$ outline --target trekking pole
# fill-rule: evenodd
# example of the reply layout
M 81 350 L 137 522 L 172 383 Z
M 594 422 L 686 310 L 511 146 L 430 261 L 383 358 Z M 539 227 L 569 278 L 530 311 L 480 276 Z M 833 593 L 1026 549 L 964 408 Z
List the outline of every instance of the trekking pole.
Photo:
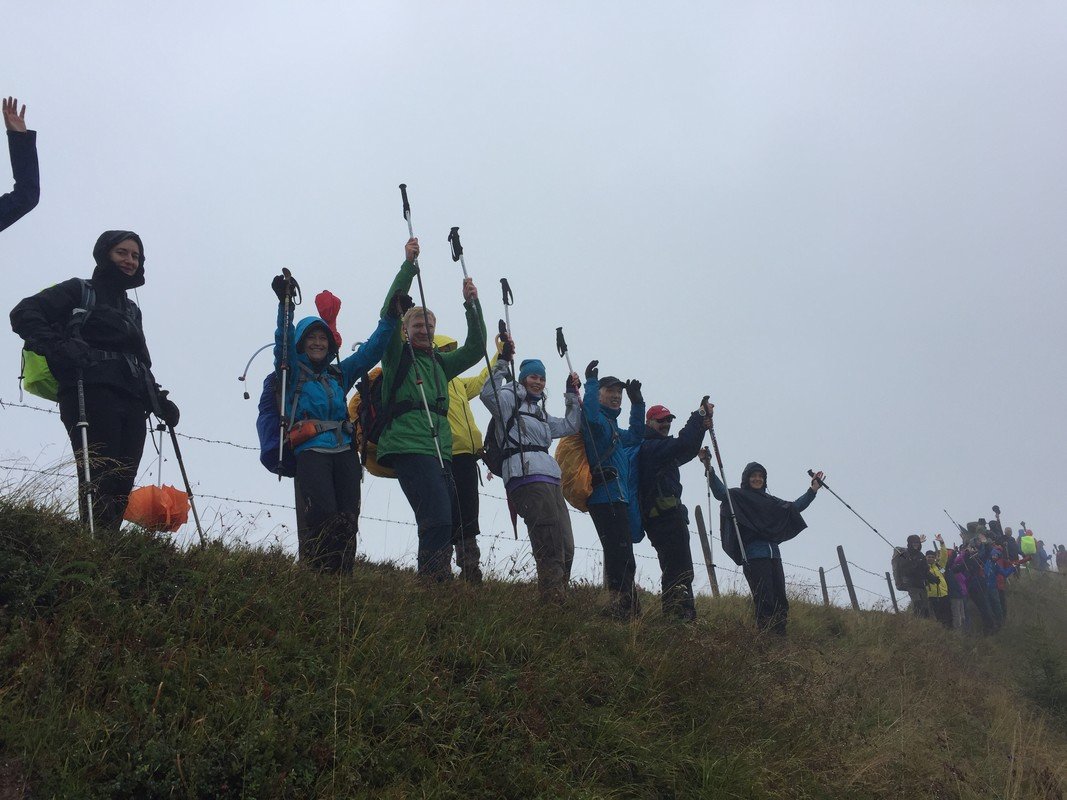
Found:
M 460 262 L 465 280 L 469 276 L 465 264 L 464 253 L 459 234 L 459 226 L 451 228 L 448 240 L 452 250 L 452 260 Z M 499 411 L 499 399 L 496 382 L 492 380 L 492 366 L 486 343 L 483 343 L 483 354 L 496 401 Z M 486 323 L 479 299 L 475 299 L 475 305 L 481 318 L 483 325 Z
M 95 535 L 94 508 L 93 492 L 91 481 L 90 464 L 87 433 L 88 425 L 85 403 L 83 372 L 79 367 L 77 379 L 77 389 L 79 416 L 79 420 L 76 426 L 81 431 L 83 479 L 85 486 L 84 492 L 88 518 L 89 527 L 91 535 Z
M 200 542 L 202 547 L 206 545 L 206 539 L 202 529 L 195 503 L 193 492 L 189 481 L 176 434 L 173 426 L 167 425 L 169 431 L 176 460 L 177 460 L 191 508 Z
M 272 342 L 261 347 L 256 350 L 249 359 L 243 373 L 238 378 L 239 382 L 245 383 L 252 363 L 258 354 L 271 347 L 275 344 Z M 243 394 L 245 400 L 250 399 L 250 395 L 246 388 Z
M 419 370 L 415 351 L 411 338 L 407 336 L 407 341 L 412 361 L 412 367 L 434 445 L 440 467 L 445 473 L 445 466 L 438 436 L 438 429 L 433 420 L 428 403 L 422 377 Z M 417 256 L 413 261 L 419 292 L 425 329 L 429 337 L 430 327 L 420 269 Z M 402 182 L 399 186 L 402 195 L 403 213 L 409 232 L 409 240 L 414 238 L 410 207 L 407 195 L 407 187 Z M 432 355 L 433 343 L 431 338 L 429 344 L 431 351 L 431 369 L 433 360 Z
M 947 509 L 943 509 L 945 514 L 956 527 L 958 531 L 962 534 L 966 532 L 966 529 L 957 522 L 952 517 L 947 511 Z
M 706 396 L 701 405 L 702 416 L 706 415 L 710 417 L 709 431 L 713 449 L 726 491 L 729 512 L 742 558 L 743 565 L 747 565 L 747 555 L 739 529 L 733 504 L 731 491 L 726 481 L 727 477 L 721 457 L 713 422 L 713 413 L 708 413 Z
M 818 482 L 820 486 L 827 489 L 835 497 L 882 539 L 886 544 L 895 549 L 897 547 L 888 540 L 872 525 L 867 521 L 826 484 L 824 480 L 816 478 L 814 471 L 810 469 L 806 473 Z
M 515 353 L 512 354 L 513 359 L 509 367 L 511 377 L 514 400 L 513 416 L 519 433 L 518 438 L 520 461 L 524 477 L 528 474 L 528 466 L 522 441 L 524 430 L 522 419 L 519 413 L 519 404 L 517 392 L 517 375 L 514 368 Z M 507 278 L 501 278 L 502 302 L 504 307 L 505 319 L 501 325 L 501 333 L 506 332 L 509 338 L 514 341 L 510 323 L 509 307 L 514 303 L 514 297 Z
M 294 299 L 294 291 L 302 300 L 298 283 L 293 278 L 288 268 L 283 268 L 282 273 L 285 279 L 285 285 L 283 309 L 282 339 L 281 358 L 279 364 L 280 403 L 279 426 L 279 451 L 278 462 L 279 472 L 278 479 L 280 483 L 282 477 L 280 469 L 284 458 L 284 448 L 287 423 L 286 408 L 287 380 L 290 368 L 288 361 L 289 353 L 289 331 L 292 321 L 293 306 L 300 303 Z

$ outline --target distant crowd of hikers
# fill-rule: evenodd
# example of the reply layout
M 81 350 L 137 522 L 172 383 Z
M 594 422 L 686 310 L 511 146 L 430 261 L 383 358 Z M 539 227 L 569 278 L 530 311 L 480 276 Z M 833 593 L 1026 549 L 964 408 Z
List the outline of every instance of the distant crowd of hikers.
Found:
M 934 549 L 922 550 L 927 536 L 915 534 L 908 536 L 906 547 L 896 547 L 892 560 L 894 580 L 897 589 L 908 592 L 912 613 L 920 617 L 932 617 L 946 627 L 960 632 L 969 631 L 991 635 L 1001 628 L 1008 616 L 1010 581 L 1030 571 L 1049 571 L 1055 558 L 1055 569 L 1061 573 L 1067 573 L 1067 549 L 1061 544 L 1050 554 L 1044 545 L 1023 522 L 1016 534 L 1001 525 L 999 508 L 994 506 L 996 518 L 988 522 L 983 518 L 967 527 L 959 526 L 963 543 L 954 548 L 947 547 L 940 533 L 934 537 Z
M 541 597 L 550 604 L 567 601 L 575 545 L 568 506 L 589 513 L 601 542 L 609 602 L 602 612 L 613 619 L 630 620 L 640 613 L 634 546 L 647 535 L 661 563 L 663 613 L 687 622 L 696 618 L 688 509 L 683 503 L 679 467 L 698 458 L 704 463 L 709 492 L 719 500 L 723 548 L 747 577 L 759 628 L 785 634 L 789 607 L 780 546 L 806 528 L 802 513 L 825 485 L 823 472 L 808 471 L 813 479 L 796 501 L 770 495 L 766 468 L 754 461 L 743 469 L 739 486 L 728 489 L 713 427 L 714 406 L 705 396 L 672 436 L 675 415 L 663 404 L 646 405 L 641 381 L 600 374 L 598 360 L 590 361 L 582 379 L 571 368 L 562 329 L 557 329 L 557 350 L 567 361 L 560 417 L 548 412 L 548 370 L 540 357 L 518 361 L 509 322 L 500 321 L 491 358 L 479 292 L 464 270 L 461 292 L 466 329 L 462 343 L 437 333 L 435 316 L 422 297 L 418 240 L 412 232 L 406 187 L 401 186 L 409 235 L 401 266 L 385 292 L 379 317 L 359 348 L 343 359 L 336 317 L 341 301 L 327 291 L 315 298 L 320 314 L 294 321 L 300 286 L 287 270 L 270 282 L 277 304 L 273 371 L 264 382 L 257 423 L 263 465 L 294 480 L 300 560 L 319 572 L 346 574 L 355 563 L 363 472 L 396 479 L 414 513 L 418 531 L 417 572 L 430 583 L 453 579 L 453 557 L 462 581 L 482 581 L 478 534 L 480 462 L 503 480 L 509 507 L 528 529 Z M 145 283 L 145 247 L 134 231 L 113 230 L 102 233 L 92 249 L 95 264 L 91 278 L 72 278 L 22 300 L 10 313 L 12 328 L 24 341 L 25 376 L 33 369 L 43 378 L 26 389 L 56 402 L 79 464 L 79 510 L 96 531 L 119 530 L 145 444 L 148 414 L 173 432 L 180 419 L 179 408 L 155 379 L 138 307 L 126 292 Z M 999 539 L 976 539 L 961 550 L 921 552 L 922 538 L 914 537 L 893 564 L 917 614 L 933 614 L 948 625 L 966 623 L 969 597 L 987 631 L 998 627 L 1006 610 L 1002 581 L 1026 559 L 1040 569 L 1042 556 L 1015 552 Z M 4 227 L 32 208 L 38 197 L 34 141 L 12 97 L 3 102 L 18 197 L 3 196 Z M 469 402 L 478 397 L 492 419 L 484 437 L 476 426 Z M 457 228 L 452 228 L 453 261 L 464 259 Z M 709 431 L 720 474 L 702 441 Z M 624 396 L 630 407 L 626 427 L 620 425 Z M 485 366 L 477 376 L 462 376 L 483 359 Z M 409 295 L 417 280 L 420 304 Z M 503 279 L 506 316 L 510 290 Z

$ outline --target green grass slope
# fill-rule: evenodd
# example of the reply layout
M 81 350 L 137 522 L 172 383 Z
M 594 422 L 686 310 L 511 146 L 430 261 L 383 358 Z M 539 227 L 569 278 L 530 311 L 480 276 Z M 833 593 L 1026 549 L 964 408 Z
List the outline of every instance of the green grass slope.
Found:
M 580 588 L 567 608 L 543 608 L 531 586 L 491 581 L 481 587 L 422 587 L 408 571 L 362 564 L 350 579 L 310 575 L 283 553 L 217 545 L 182 552 L 162 537 L 132 532 L 109 541 L 95 540 L 60 516 L 0 500 L 0 798 L 160 797 L 325 798 L 1062 798 L 1067 779 L 1067 580 L 1051 574 L 1012 586 L 1012 619 L 1001 635 L 990 639 L 952 637 L 933 623 L 877 612 L 860 613 L 796 603 L 788 641 L 755 636 L 745 597 L 701 601 L 699 625 L 667 623 L 648 597 L 645 618 L 626 626 L 599 619 L 600 591 Z

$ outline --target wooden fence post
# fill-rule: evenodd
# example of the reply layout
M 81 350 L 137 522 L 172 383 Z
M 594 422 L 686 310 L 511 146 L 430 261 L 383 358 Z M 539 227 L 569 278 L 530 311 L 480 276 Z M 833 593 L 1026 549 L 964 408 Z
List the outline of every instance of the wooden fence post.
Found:
M 824 605 L 828 607 L 830 604 L 824 569 L 820 566 L 819 570 L 819 574 L 823 597 L 824 601 Z
M 710 543 L 703 516 L 702 507 L 698 504 L 694 509 L 698 535 L 699 536 L 713 596 L 714 598 L 718 598 L 720 594 Z
M 842 571 L 853 609 L 859 612 L 860 608 L 848 567 L 848 563 L 846 559 L 843 547 L 839 545 L 837 550 Z
M 893 608 L 895 613 L 899 613 L 899 609 L 890 572 L 885 572 L 886 577 Z

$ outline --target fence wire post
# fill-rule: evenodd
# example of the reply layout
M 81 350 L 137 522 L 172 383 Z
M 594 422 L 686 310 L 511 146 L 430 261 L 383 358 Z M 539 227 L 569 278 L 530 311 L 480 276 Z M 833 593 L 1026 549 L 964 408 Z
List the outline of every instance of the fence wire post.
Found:
M 843 547 L 839 545 L 837 550 L 843 575 L 849 595 L 853 609 L 859 612 L 860 608 L 848 567 L 848 563 L 846 559 Z
M 720 593 L 710 543 L 701 506 L 697 504 L 694 509 L 697 529 L 704 557 L 712 592 L 714 598 L 720 598 Z
M 823 598 L 825 606 L 829 607 L 830 604 L 824 568 L 819 567 L 819 574 Z
M 895 613 L 899 613 L 899 609 L 890 572 L 886 572 L 885 574 L 892 604 Z

